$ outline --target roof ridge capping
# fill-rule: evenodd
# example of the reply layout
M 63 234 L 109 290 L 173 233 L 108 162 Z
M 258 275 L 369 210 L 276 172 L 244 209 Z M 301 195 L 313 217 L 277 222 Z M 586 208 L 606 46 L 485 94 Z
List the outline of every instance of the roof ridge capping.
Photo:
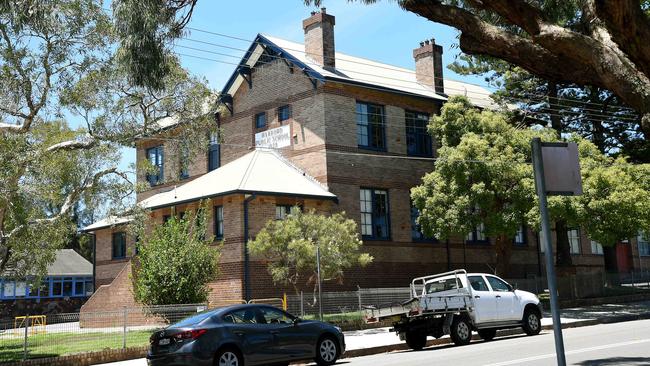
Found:
M 306 178 L 314 184 L 331 193 L 328 188 L 328 187 L 323 184 L 314 177 L 309 174 L 304 170 L 299 167 L 277 151 L 271 148 L 258 147 L 256 150 L 262 152 L 269 152 L 272 154 L 284 163 L 293 169 L 302 174 L 302 176 Z

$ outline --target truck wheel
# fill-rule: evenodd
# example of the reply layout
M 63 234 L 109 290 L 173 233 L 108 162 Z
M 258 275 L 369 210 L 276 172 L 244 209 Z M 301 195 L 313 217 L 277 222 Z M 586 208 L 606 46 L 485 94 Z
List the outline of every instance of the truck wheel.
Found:
M 406 333 L 405 338 L 407 345 L 412 349 L 417 351 L 423 349 L 426 344 L 426 334 L 422 332 L 414 331 L 410 331 Z
M 524 315 L 522 321 L 522 327 L 525 333 L 530 336 L 539 334 L 541 330 L 541 322 L 539 313 L 533 309 L 529 308 L 525 310 Z
M 450 328 L 450 334 L 451 338 L 455 345 L 460 346 L 469 344 L 471 340 L 472 334 L 472 329 L 470 324 L 466 318 L 459 316 L 455 316 Z
M 481 329 L 483 330 L 478 330 L 478 333 L 481 338 L 486 341 L 491 341 L 495 337 L 497 330 L 495 329 Z

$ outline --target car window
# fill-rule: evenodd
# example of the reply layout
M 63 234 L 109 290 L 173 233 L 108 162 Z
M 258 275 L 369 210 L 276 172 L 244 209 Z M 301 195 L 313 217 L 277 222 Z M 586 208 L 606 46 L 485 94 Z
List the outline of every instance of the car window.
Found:
M 487 278 L 490 285 L 494 291 L 501 292 L 508 292 L 512 289 L 511 288 L 507 283 L 495 277 L 488 276 Z
M 457 289 L 463 287 L 462 283 L 455 278 L 449 278 L 447 279 L 443 279 L 430 282 L 425 285 L 426 293 L 429 294 L 444 291 Z
M 289 324 L 293 322 L 293 317 L 284 312 L 277 309 L 266 307 L 261 307 L 260 310 L 264 319 L 267 324 Z
M 259 322 L 257 322 L 256 313 L 255 309 L 251 308 L 243 309 L 233 311 L 221 317 L 225 323 L 246 324 L 255 324 Z
M 185 318 L 178 322 L 171 325 L 169 326 L 172 327 L 185 327 L 197 324 L 210 317 L 213 315 L 213 311 L 205 311 L 198 314 Z
M 469 276 L 468 279 L 473 290 L 478 291 L 489 291 L 489 289 L 485 281 L 482 276 Z

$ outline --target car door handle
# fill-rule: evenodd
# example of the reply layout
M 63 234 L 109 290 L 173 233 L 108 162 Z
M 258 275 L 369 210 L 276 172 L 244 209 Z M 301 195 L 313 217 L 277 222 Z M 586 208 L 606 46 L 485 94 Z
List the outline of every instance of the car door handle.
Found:
M 239 336 L 243 336 L 246 334 L 242 331 L 234 331 L 233 333 Z
M 496 295 L 496 298 L 501 298 L 501 296 L 500 295 Z
M 275 335 L 279 334 L 279 331 L 269 331 L 270 334 Z
M 478 295 L 473 296 L 477 299 L 478 299 L 482 298 Z

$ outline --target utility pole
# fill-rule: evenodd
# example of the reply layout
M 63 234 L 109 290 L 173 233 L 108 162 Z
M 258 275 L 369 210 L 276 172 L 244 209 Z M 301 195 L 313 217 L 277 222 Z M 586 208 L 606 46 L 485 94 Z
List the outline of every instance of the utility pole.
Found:
M 323 319 L 322 302 L 321 281 L 320 260 L 320 250 L 319 245 L 316 245 L 316 255 L 317 273 L 318 289 L 318 293 L 319 299 L 318 297 L 319 309 L 319 320 L 322 321 Z

